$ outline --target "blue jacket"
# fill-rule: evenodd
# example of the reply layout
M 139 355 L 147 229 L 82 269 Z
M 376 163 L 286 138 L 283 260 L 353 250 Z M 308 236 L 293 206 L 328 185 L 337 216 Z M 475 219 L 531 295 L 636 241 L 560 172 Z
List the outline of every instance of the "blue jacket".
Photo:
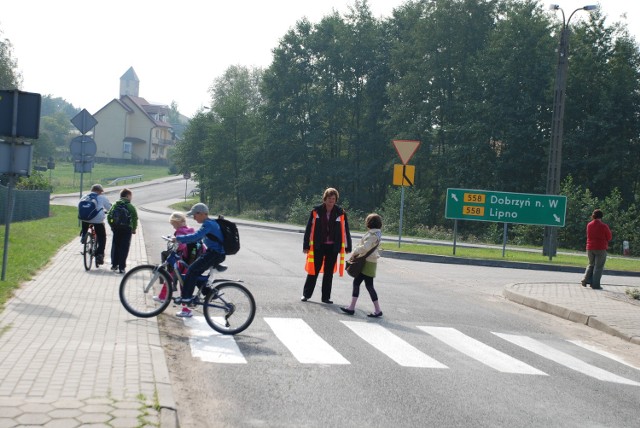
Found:
M 184 235 L 176 236 L 176 241 L 180 243 L 187 243 L 196 242 L 202 239 L 208 250 L 212 250 L 221 254 L 225 254 L 223 245 L 221 243 L 223 240 L 223 236 L 220 228 L 216 220 L 208 218 L 202 224 L 200 228 L 195 233 Z M 212 234 L 218 238 L 219 238 L 220 242 L 211 239 L 207 237 L 208 234 Z

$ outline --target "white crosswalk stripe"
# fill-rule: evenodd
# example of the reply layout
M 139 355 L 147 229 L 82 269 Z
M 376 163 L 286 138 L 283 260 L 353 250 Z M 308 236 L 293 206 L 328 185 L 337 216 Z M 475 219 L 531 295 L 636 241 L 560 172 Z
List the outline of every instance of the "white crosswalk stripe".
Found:
M 265 318 L 265 320 L 278 338 L 289 350 L 298 361 L 304 364 L 351 364 L 346 359 L 318 335 L 314 332 L 310 326 L 301 319 L 281 318 Z
M 233 336 L 223 335 L 214 331 L 202 316 L 195 316 L 191 318 L 184 318 L 184 323 L 191 329 L 190 342 L 192 357 L 199 358 L 203 361 L 228 364 L 243 364 L 248 363 L 241 352 Z
M 493 334 L 530 351 L 564 366 L 571 369 L 603 381 L 611 382 L 629 385 L 640 386 L 640 383 L 627 379 L 587 363 L 577 358 L 549 346 L 534 339 L 524 336 L 496 333 Z
M 495 349 L 452 328 L 440 327 L 419 326 L 417 327 L 457 350 L 470 357 L 480 362 L 501 372 L 535 375 L 545 375 L 547 374 L 502 352 Z
M 276 337 L 301 364 L 346 365 L 352 364 L 318 334 L 304 320 L 297 318 L 278 318 L 273 317 L 264 319 Z M 341 321 L 349 330 L 401 367 L 449 369 L 448 366 L 428 355 L 382 325 L 375 323 L 355 321 Z M 451 327 L 417 326 L 417 328 L 465 355 L 500 372 L 506 373 L 548 376 L 544 372 L 504 353 Z M 192 355 L 204 361 L 225 364 L 248 364 L 237 343 L 234 336 L 220 334 L 211 329 L 202 315 L 184 319 L 184 324 L 190 328 L 190 343 Z M 620 376 L 595 366 L 530 337 L 525 336 L 492 332 L 495 336 L 563 366 L 599 380 L 640 387 L 640 383 Z M 573 344 L 622 364 L 637 368 L 621 360 L 612 354 L 577 341 L 567 341 Z
M 368 323 L 359 322 L 341 321 L 360 337 L 393 360 L 402 366 L 409 367 L 432 368 L 447 368 L 447 366 L 430 357 L 386 329 L 380 325 Z
M 640 371 L 640 368 L 633 365 L 627 362 L 613 354 L 593 346 L 580 341 L 574 340 L 567 340 L 567 341 L 590 351 L 598 354 L 622 364 Z

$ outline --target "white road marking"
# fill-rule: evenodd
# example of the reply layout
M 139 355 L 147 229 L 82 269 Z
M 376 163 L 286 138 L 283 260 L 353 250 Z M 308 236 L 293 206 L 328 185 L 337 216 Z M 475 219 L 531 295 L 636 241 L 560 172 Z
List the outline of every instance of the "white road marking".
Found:
M 628 363 L 621 358 L 611 353 L 596 347 L 577 340 L 568 340 L 568 342 L 572 343 L 578 346 L 600 355 L 604 356 L 617 362 L 640 371 L 640 368 Z
M 524 348 L 543 357 L 576 371 L 599 380 L 616 383 L 636 386 L 640 386 L 640 383 L 627 379 L 587 363 L 581 360 L 563 352 L 555 349 L 543 343 L 529 337 L 506 334 L 494 333 L 495 335 Z
M 184 318 L 184 323 L 191 329 L 190 344 L 192 356 L 206 362 L 222 363 L 227 364 L 246 364 L 247 362 L 234 339 L 233 335 L 223 335 L 213 330 L 207 323 L 203 316 L 194 316 L 190 318 Z
M 457 350 L 474 359 L 501 372 L 534 375 L 545 375 L 547 374 L 531 366 L 470 337 L 453 328 L 443 327 L 418 326 L 417 327 Z
M 311 329 L 312 328 L 301 319 L 287 318 L 264 318 L 280 341 L 284 344 L 298 361 L 304 364 L 351 364 L 346 359 Z
M 359 322 L 341 321 L 351 330 L 360 337 L 393 360 L 401 366 L 427 368 L 448 368 L 447 366 L 430 357 L 378 324 Z

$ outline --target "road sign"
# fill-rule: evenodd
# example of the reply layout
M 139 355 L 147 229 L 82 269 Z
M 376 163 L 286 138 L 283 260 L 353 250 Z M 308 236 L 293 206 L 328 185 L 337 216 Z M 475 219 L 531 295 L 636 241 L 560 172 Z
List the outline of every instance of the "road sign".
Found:
M 85 134 L 96 126 L 98 122 L 86 109 L 84 109 L 71 119 L 71 123 L 82 133 L 80 134 Z
M 414 182 L 415 172 L 415 165 L 404 165 L 396 164 L 394 165 L 393 180 L 393 185 L 400 186 L 413 186 Z
M 420 144 L 420 141 L 408 140 L 393 140 L 394 146 L 403 164 L 406 165 L 417 150 Z
M 566 196 L 556 195 L 527 194 L 451 188 L 447 190 L 445 218 L 452 219 L 538 225 L 564 227 L 567 201 Z
M 19 137 L 35 139 L 39 139 L 39 126 L 41 110 L 41 95 L 37 93 L 32 93 L 15 90 L 0 90 L 0 136 Z
M 88 136 L 82 135 L 73 138 L 70 144 L 70 151 L 72 155 L 87 155 L 94 156 L 97 152 L 97 146 L 95 142 L 92 138 Z

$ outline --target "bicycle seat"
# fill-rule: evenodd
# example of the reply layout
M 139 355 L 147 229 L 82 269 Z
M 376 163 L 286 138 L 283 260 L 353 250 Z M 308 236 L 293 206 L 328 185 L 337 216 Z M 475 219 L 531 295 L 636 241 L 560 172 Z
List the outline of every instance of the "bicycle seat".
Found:
M 219 272 L 223 272 L 227 270 L 228 268 L 228 266 L 221 264 L 217 264 L 219 265 L 213 266 L 215 267 L 213 268 Z

